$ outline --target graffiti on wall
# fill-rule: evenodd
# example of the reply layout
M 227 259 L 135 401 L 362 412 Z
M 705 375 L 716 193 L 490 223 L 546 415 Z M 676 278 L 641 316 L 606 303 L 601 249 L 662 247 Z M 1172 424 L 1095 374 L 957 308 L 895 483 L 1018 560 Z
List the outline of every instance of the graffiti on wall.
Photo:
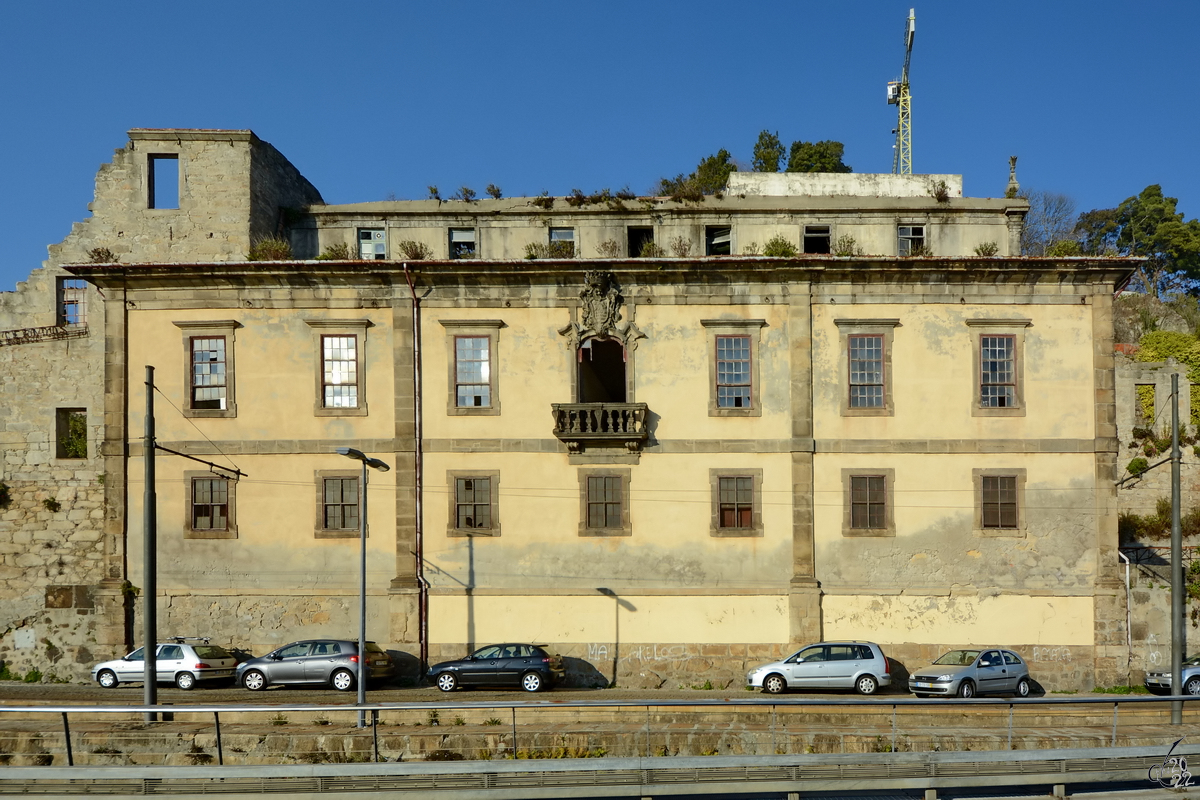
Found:
M 1035 647 L 1033 649 L 1033 661 L 1038 662 L 1068 662 L 1072 660 L 1072 655 L 1069 647 L 1064 646 L 1052 647 Z

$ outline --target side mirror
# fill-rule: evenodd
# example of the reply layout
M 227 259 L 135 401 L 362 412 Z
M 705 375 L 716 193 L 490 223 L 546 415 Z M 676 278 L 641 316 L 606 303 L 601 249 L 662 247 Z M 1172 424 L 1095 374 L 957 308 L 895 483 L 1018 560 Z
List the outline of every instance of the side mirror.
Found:
M 282 656 L 277 653 L 271 653 L 268 658 L 275 661 L 282 660 Z

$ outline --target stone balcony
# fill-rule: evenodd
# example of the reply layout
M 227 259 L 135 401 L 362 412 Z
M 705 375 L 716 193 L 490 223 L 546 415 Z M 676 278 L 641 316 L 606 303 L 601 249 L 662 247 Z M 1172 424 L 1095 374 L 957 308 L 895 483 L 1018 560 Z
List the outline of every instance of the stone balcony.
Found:
M 649 407 L 644 403 L 603 403 L 551 404 L 555 422 L 553 434 L 566 444 L 570 453 L 577 454 L 590 447 L 596 447 L 609 449 L 624 447 L 631 453 L 638 453 L 648 438 L 646 423 Z

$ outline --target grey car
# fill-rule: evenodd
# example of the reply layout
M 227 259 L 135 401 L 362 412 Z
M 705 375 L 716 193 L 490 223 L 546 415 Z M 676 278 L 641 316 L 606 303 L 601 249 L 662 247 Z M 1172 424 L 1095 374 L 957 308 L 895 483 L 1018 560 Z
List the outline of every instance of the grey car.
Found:
M 1032 689 L 1027 666 L 1021 657 L 1013 651 L 997 648 L 961 649 L 949 651 L 932 664 L 910 674 L 909 689 L 918 697 L 941 695 L 969 698 L 983 694 L 1006 694 L 1028 698 Z
M 789 688 L 852 689 L 863 695 L 872 695 L 882 686 L 890 685 L 891 680 L 888 660 L 879 646 L 870 642 L 847 641 L 843 642 L 824 642 L 807 646 L 785 659 L 754 668 L 746 674 L 747 687 L 760 688 L 769 693 L 779 693 Z
M 1200 655 L 1195 655 L 1182 662 L 1181 682 L 1183 687 L 1183 694 L 1192 695 L 1200 695 Z M 1163 672 L 1147 672 L 1144 681 L 1144 685 L 1151 693 L 1160 695 L 1171 694 L 1172 678 L 1170 671 Z
M 243 662 L 237 666 L 236 682 L 252 691 L 262 690 L 272 685 L 289 684 L 326 684 L 341 691 L 349 691 L 355 688 L 358 674 L 358 641 L 319 639 L 291 643 L 263 656 Z M 394 676 L 395 668 L 391 656 L 374 642 L 367 642 L 368 680 L 385 680 Z

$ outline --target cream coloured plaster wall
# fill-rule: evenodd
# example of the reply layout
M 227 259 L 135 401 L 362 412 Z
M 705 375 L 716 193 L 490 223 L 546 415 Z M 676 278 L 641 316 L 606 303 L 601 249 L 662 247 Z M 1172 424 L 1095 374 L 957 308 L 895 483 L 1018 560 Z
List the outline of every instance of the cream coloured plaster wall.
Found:
M 863 596 L 831 595 L 823 598 L 825 636 L 830 639 L 867 639 L 884 645 L 905 643 L 942 645 L 957 642 L 985 646 L 998 644 L 1015 645 L 1091 646 L 1093 642 L 1093 603 L 1091 597 L 995 596 Z M 909 664 L 910 669 L 920 664 Z
M 596 592 L 590 596 L 455 597 L 435 596 L 430 601 L 430 643 L 453 644 L 462 642 L 531 641 L 555 643 L 555 649 L 563 643 L 616 642 L 620 643 L 689 642 L 713 644 L 735 643 L 740 644 L 774 643 L 787 641 L 787 597 L 778 595 L 678 597 L 619 594 L 619 600 Z
M 1096 572 L 1095 461 L 1093 454 L 877 454 L 818 454 L 814 460 L 815 540 L 818 576 L 826 593 L 845 594 L 899 593 L 944 594 L 959 588 L 991 593 L 1020 592 L 1039 594 L 1090 595 Z M 895 536 L 843 536 L 843 469 L 873 470 L 894 469 Z M 974 531 L 975 493 L 972 470 L 984 468 L 1026 470 L 1024 504 L 1019 513 L 1027 528 L 1023 536 L 980 535 Z
M 391 439 L 394 435 L 394 381 L 390 309 L 176 309 L 140 311 L 132 316 L 129 343 L 130 372 L 138 377 L 129 383 L 130 428 L 136 436 L 142 431 L 145 402 L 143 377 L 146 363 L 155 366 L 155 384 L 170 403 L 156 404 L 157 435 L 161 441 L 191 441 L 207 437 L 213 440 L 268 440 Z M 173 322 L 235 320 L 241 325 L 232 332 L 237 416 L 233 418 L 185 418 L 174 409 L 184 409 L 189 398 L 187 341 L 194 332 L 177 327 Z M 365 328 L 366 350 L 359 362 L 365 366 L 367 416 L 318 416 L 313 413 L 318 400 L 319 335 L 340 333 L 342 328 L 320 329 L 306 324 L 305 319 L 369 320 L 372 326 Z M 347 326 L 345 332 L 363 335 L 362 327 Z
M 1095 422 L 1090 305 L 857 304 L 850 306 L 827 303 L 813 303 L 814 423 L 820 439 L 1092 439 L 1095 435 Z M 893 333 L 891 388 L 895 402 L 895 417 L 841 417 L 842 393 L 847 391 L 848 377 L 841 374 L 842 343 L 835 319 L 899 319 Z M 1022 370 L 1025 415 L 1010 417 L 971 416 L 978 385 L 974 358 L 981 329 L 965 324 L 972 319 L 1031 319 L 1032 325 L 1023 328 L 1024 352 L 1017 357 Z
M 644 586 L 704 595 L 714 590 L 773 592 L 785 589 L 791 577 L 791 463 L 787 454 L 734 453 L 673 455 L 647 454 L 630 471 L 631 536 L 580 537 L 580 471 L 609 466 L 569 466 L 565 454 L 509 453 L 427 453 L 425 459 L 425 556 L 429 563 L 428 578 L 435 588 L 460 590 L 466 587 L 537 592 L 590 593 L 597 585 L 634 593 Z M 709 469 L 763 469 L 762 537 L 714 537 L 710 535 L 712 504 Z M 501 536 L 448 537 L 450 505 L 447 471 L 498 470 Z
M 654 428 L 655 439 L 776 439 L 790 436 L 789 358 L 786 307 L 780 305 L 712 306 L 670 306 L 642 303 L 621 309 L 626 322 L 632 317 L 646 338 L 638 339 L 629 363 L 635 375 L 634 401 L 646 403 L 658 418 Z M 425 437 L 431 439 L 551 439 L 553 430 L 550 404 L 577 402 L 572 390 L 572 372 L 578 367 L 567 338 L 557 332 L 573 319 L 569 308 L 428 308 L 423 313 L 423 370 L 425 393 Z M 713 319 L 766 319 L 766 326 L 748 328 L 745 333 L 759 338 L 758 387 L 762 416 L 742 417 L 709 417 L 710 381 L 711 333 L 700 321 Z M 492 320 L 503 320 L 495 362 L 499 389 L 500 416 L 452 416 L 445 413 L 452 394 L 451 375 L 453 330 L 441 325 L 441 320 Z M 625 287 L 633 295 L 637 287 Z
M 345 538 L 316 538 L 314 534 L 318 511 L 317 470 L 338 470 L 356 478 L 360 473 L 357 463 L 333 453 L 304 455 L 239 455 L 232 459 L 247 476 L 236 484 L 237 539 L 185 539 L 184 528 L 189 498 L 185 471 L 205 470 L 203 465 L 161 452 L 157 458 L 158 577 L 160 592 L 245 595 L 291 593 L 298 594 L 357 592 L 359 540 L 355 530 Z M 369 478 L 368 588 L 375 594 L 383 593 L 395 574 L 395 472 L 372 472 Z M 130 581 L 142 586 L 144 463 L 140 457 L 130 458 L 128 549 L 139 556 L 130 559 Z M 394 459 L 388 454 L 374 454 L 395 468 Z M 220 464 L 225 459 L 209 457 Z

